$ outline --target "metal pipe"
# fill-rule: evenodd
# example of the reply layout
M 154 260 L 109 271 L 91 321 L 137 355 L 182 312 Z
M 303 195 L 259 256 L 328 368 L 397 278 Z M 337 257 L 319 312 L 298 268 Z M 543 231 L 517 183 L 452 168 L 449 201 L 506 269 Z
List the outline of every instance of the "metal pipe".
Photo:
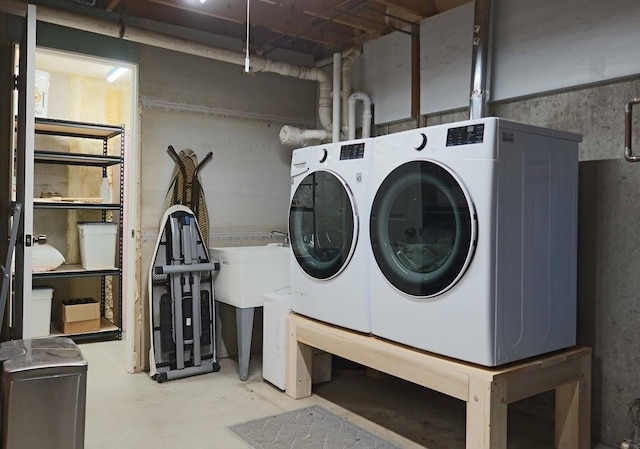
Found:
M 640 96 L 626 103 L 625 108 L 625 148 L 624 153 L 625 159 L 629 162 L 640 162 L 640 156 L 634 156 L 632 149 L 632 109 L 633 105 L 640 103 Z
M 341 53 L 337 52 L 333 54 L 333 89 L 332 93 L 333 97 L 333 109 L 332 132 L 332 142 L 340 142 L 340 131 L 341 125 L 340 116 L 341 86 L 341 63 L 342 57 Z
M 470 119 L 475 119 L 485 117 L 487 112 L 487 105 L 489 97 L 490 63 L 491 65 L 491 44 L 492 26 L 491 22 L 492 8 L 492 0 L 475 0 L 473 42 L 471 84 L 470 109 Z

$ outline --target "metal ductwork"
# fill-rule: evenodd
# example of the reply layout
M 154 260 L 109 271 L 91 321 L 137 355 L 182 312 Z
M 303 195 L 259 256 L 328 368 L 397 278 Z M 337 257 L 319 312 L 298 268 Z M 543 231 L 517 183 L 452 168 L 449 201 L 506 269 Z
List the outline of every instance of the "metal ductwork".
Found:
M 492 0 L 475 0 L 474 24 L 472 54 L 471 92 L 470 101 L 470 119 L 478 119 L 486 116 L 489 97 L 489 87 L 491 60 L 491 51 L 492 45 L 491 41 L 492 33 Z

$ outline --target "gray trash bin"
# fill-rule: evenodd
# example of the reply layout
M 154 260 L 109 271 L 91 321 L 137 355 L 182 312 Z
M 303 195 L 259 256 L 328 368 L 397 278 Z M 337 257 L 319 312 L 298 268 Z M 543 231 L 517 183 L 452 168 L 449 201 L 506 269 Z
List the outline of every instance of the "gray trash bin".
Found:
M 84 449 L 87 363 L 77 345 L 67 337 L 10 341 L 0 344 L 0 352 L 22 350 L 19 355 L 4 361 L 2 368 L 2 449 Z

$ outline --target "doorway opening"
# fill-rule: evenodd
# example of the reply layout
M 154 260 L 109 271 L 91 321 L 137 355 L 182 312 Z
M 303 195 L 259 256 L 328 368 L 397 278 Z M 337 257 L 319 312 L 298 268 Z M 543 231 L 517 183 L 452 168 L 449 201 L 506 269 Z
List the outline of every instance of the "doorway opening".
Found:
M 133 372 L 138 364 L 134 343 L 136 333 L 134 307 L 141 294 L 137 283 L 139 268 L 136 256 L 139 214 L 138 184 L 139 160 L 140 156 L 138 134 L 138 66 L 133 63 L 37 47 L 35 54 L 35 116 L 43 118 L 87 123 L 123 126 L 124 158 L 123 164 L 104 169 L 101 189 L 107 185 L 113 199 L 119 198 L 119 189 L 123 188 L 122 223 L 122 265 L 121 269 L 122 283 L 121 307 L 116 306 L 113 291 L 108 284 L 118 282 L 114 277 L 103 278 L 102 290 L 107 292 L 102 315 L 108 318 L 120 313 L 125 351 L 123 365 L 127 371 Z M 34 173 L 34 197 L 42 198 L 55 195 L 59 190 L 73 188 L 77 195 L 85 192 L 88 197 L 95 196 L 95 176 L 87 174 L 94 168 L 76 167 L 68 170 L 52 165 L 36 165 Z M 75 231 L 71 223 L 78 219 L 79 215 L 65 219 L 58 219 L 61 223 L 40 218 L 40 224 L 34 215 L 34 235 L 39 232 L 39 228 L 50 228 L 52 237 L 57 235 L 67 252 L 77 255 L 76 238 L 69 238 L 68 234 Z M 82 296 L 83 287 L 74 284 L 64 293 L 73 297 Z M 120 142 L 116 149 L 108 148 L 108 153 L 120 154 Z M 122 187 L 119 180 L 121 168 L 124 172 Z M 47 136 L 55 147 L 55 137 Z M 85 145 L 84 139 L 80 139 L 78 146 Z M 79 147 L 77 151 L 82 152 L 83 148 Z

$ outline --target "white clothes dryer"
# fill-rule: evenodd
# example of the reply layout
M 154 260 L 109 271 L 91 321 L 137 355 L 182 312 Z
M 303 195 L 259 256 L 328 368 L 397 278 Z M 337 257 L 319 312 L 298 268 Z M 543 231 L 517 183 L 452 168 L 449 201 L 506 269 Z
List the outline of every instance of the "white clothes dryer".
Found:
M 370 283 L 373 334 L 431 352 L 487 366 L 494 366 L 575 345 L 576 331 L 576 273 L 578 162 L 579 135 L 530 126 L 496 118 L 476 120 L 413 130 L 377 138 L 372 165 L 372 203 L 370 221 L 371 256 Z
M 370 203 L 368 178 L 373 147 L 373 139 L 363 139 L 356 141 L 342 142 L 298 149 L 293 152 L 291 171 L 291 198 L 289 214 L 289 232 L 292 252 L 290 277 L 293 311 L 332 324 L 363 332 L 371 331 L 368 290 L 369 238 L 368 215 Z

